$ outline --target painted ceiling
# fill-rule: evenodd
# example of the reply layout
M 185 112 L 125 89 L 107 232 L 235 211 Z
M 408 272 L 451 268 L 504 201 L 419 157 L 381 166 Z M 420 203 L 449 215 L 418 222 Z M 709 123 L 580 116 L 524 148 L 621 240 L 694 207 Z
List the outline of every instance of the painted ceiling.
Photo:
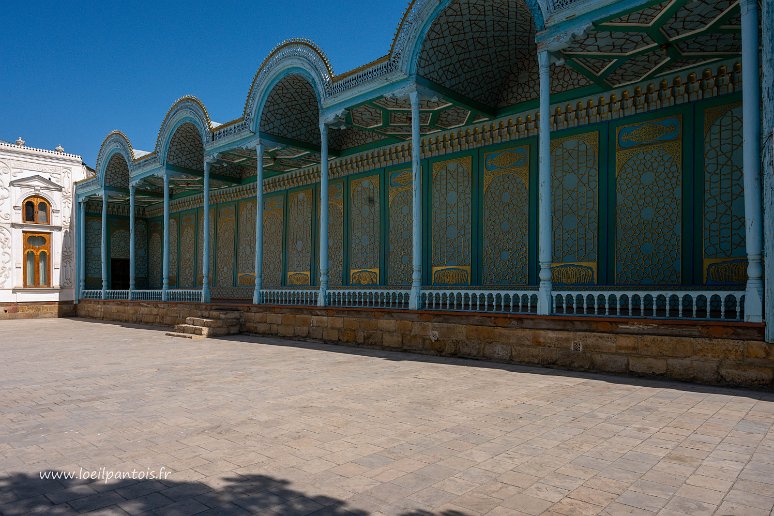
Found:
M 631 12 L 594 23 L 584 36 L 577 38 L 560 52 L 570 66 L 604 89 L 618 87 L 692 67 L 701 66 L 740 55 L 741 51 L 740 13 L 738 1 L 730 0 L 693 0 L 687 1 L 672 0 L 652 3 Z

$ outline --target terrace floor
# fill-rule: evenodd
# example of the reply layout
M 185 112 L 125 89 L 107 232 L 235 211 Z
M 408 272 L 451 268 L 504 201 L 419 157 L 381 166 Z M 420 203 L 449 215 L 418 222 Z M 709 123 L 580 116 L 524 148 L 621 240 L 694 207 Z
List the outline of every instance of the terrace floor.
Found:
M 163 328 L 138 327 L 74 319 L 0 321 L 0 514 L 100 512 L 107 514 L 141 513 L 188 514 L 409 514 L 413 515 L 540 514 L 771 514 L 774 503 L 774 393 L 567 372 L 247 336 L 192 341 L 165 336 Z M 52 471 L 79 476 L 90 473 L 99 479 L 40 479 Z M 136 477 L 104 480 L 109 474 Z M 163 480 L 139 478 L 152 472 Z

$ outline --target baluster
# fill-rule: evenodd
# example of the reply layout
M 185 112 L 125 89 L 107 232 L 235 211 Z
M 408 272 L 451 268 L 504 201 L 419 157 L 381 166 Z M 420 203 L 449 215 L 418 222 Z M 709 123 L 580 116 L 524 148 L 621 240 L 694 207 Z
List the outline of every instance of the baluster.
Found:
M 691 296 L 693 313 L 693 318 L 697 318 L 698 302 L 698 296 Z
M 720 299 L 720 319 L 724 319 L 725 317 L 725 308 L 726 298 L 721 296 Z

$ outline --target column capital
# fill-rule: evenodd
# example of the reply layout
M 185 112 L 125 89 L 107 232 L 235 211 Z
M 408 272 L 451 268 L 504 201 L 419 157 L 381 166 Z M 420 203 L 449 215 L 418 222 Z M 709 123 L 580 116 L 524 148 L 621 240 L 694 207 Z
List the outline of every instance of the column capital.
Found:
M 217 162 L 220 156 L 220 153 L 212 153 L 214 154 L 205 155 L 204 157 L 204 161 L 205 165 L 211 165 L 216 162 Z
M 340 129 L 346 127 L 346 109 L 341 109 L 339 110 L 321 114 L 319 121 L 321 132 L 324 126 L 332 129 Z
M 539 55 L 542 51 L 555 52 L 567 47 L 574 39 L 582 39 L 594 25 L 590 22 L 585 23 L 572 27 L 554 36 L 553 38 L 542 41 L 538 44 L 538 51 Z

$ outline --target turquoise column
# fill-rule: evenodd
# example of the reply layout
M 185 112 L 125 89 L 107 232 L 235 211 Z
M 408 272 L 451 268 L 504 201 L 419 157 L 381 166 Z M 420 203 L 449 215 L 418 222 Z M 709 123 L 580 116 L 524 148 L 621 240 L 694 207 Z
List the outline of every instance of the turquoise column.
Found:
M 748 263 L 748 277 L 745 295 L 745 321 L 760 322 L 762 318 L 763 301 L 762 232 L 762 201 L 760 175 L 761 149 L 761 120 L 760 116 L 761 96 L 759 68 L 759 40 L 758 33 L 759 21 L 757 0 L 741 0 L 742 49 L 743 97 L 743 159 L 746 248 Z
M 135 291 L 136 269 L 135 244 L 135 201 L 136 185 L 130 183 L 129 190 L 130 195 L 129 218 L 130 235 L 129 250 L 130 263 L 129 266 L 129 299 L 131 300 L 134 289 Z
M 256 171 L 256 226 L 255 249 L 255 285 L 253 297 L 253 303 L 258 304 L 262 302 L 262 297 L 261 293 L 262 287 L 262 271 L 263 249 L 263 157 L 264 149 L 263 144 L 259 142 L 255 145 L 257 162 Z
M 318 302 L 318 306 L 325 306 L 327 303 L 327 293 L 329 281 L 328 274 L 328 243 L 328 214 L 329 210 L 328 199 L 328 141 L 327 126 L 324 122 L 320 122 L 321 144 L 320 187 L 320 284 Z
M 421 166 L 420 159 L 421 155 L 419 93 L 415 90 L 409 93 L 411 108 L 412 142 L 412 282 L 409 300 L 409 309 L 416 310 L 420 308 L 421 304 L 422 260 L 422 228 L 421 205 Z
M 764 190 L 764 236 L 765 256 L 771 257 L 764 262 L 765 268 L 764 274 L 765 282 L 764 301 L 766 326 L 766 338 L 768 342 L 774 343 L 774 257 L 774 211 L 774 23 L 762 23 L 762 29 L 763 113 L 763 132 L 762 136 L 763 144 L 763 166 L 762 170 Z M 762 0 L 762 20 L 774 20 L 774 0 Z
M 164 197 L 163 202 L 163 262 L 162 297 L 162 301 L 168 301 L 169 276 L 169 199 L 170 195 L 169 188 L 169 176 L 165 168 L 163 171 L 163 192 Z
M 209 273 L 210 269 L 209 264 L 209 256 L 210 246 L 209 242 L 210 234 L 209 228 L 210 220 L 210 171 L 212 163 L 216 158 L 214 157 L 206 157 L 204 165 L 203 192 L 203 215 L 202 228 L 203 232 L 202 255 L 202 293 L 201 302 L 205 303 L 209 303 L 211 299 L 210 282 Z
M 102 285 L 101 298 L 106 300 L 106 291 L 108 290 L 107 265 L 108 256 L 107 243 L 107 222 L 108 200 L 108 195 L 105 191 L 103 186 L 102 199 L 101 230 L 101 267 Z
M 86 247 L 85 243 L 86 213 L 85 209 L 86 203 L 86 199 L 82 199 L 79 201 L 78 232 L 79 244 L 77 261 L 78 265 L 78 280 L 79 290 L 77 298 L 79 300 L 85 288 L 86 268 Z
M 552 273 L 551 269 L 552 257 L 552 227 L 550 141 L 550 59 L 548 51 L 544 50 L 538 53 L 540 90 L 539 113 L 539 147 L 538 212 L 539 240 L 538 244 L 540 272 L 539 270 L 538 314 L 547 315 L 552 312 Z

